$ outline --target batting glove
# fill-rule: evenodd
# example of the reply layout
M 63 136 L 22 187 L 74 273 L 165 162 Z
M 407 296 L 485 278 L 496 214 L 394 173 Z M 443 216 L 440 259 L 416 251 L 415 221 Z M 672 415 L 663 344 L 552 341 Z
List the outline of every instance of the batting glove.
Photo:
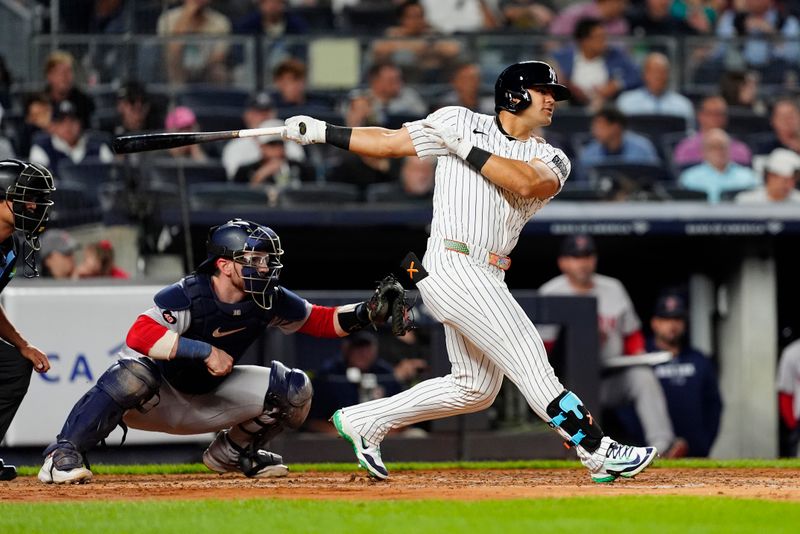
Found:
M 462 159 L 466 159 L 473 147 L 473 144 L 465 140 L 452 128 L 438 122 L 426 120 L 422 122 L 422 133 L 433 142 L 453 153 Z
M 294 141 L 302 145 L 325 143 L 326 139 L 326 122 L 307 116 L 302 115 L 291 117 L 285 120 L 285 127 L 283 138 Z
M 555 173 L 559 180 L 563 183 L 571 172 L 571 163 L 562 150 L 545 143 L 538 146 L 536 158 L 542 161 Z

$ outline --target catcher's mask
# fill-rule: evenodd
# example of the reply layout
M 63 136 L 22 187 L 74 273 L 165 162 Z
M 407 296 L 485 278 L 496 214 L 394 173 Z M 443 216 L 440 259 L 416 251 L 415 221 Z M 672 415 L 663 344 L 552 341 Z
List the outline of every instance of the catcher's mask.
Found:
M 549 64 L 539 61 L 524 61 L 509 66 L 498 76 L 495 86 L 495 111 L 507 110 L 512 113 L 519 113 L 531 105 L 531 98 L 527 89 L 537 87 L 548 87 L 552 89 L 556 101 L 566 100 L 570 98 L 571 94 L 568 88 L 558 83 L 557 75 L 554 70 Z
M 23 274 L 27 277 L 34 277 L 39 275 L 36 267 L 35 254 L 40 248 L 39 235 L 45 230 L 49 217 L 49 211 L 54 202 L 49 197 L 55 189 L 53 176 L 49 170 L 43 166 L 35 163 L 29 163 L 14 159 L 0 161 L 0 173 L 13 176 L 15 180 L 7 188 L 5 192 L 5 199 L 11 203 L 10 208 L 14 216 L 14 227 L 24 235 L 23 255 L 26 269 Z
M 211 229 L 207 244 L 208 258 L 196 268 L 198 272 L 214 272 L 216 259 L 220 257 L 230 259 L 242 266 L 242 276 L 245 292 L 250 294 L 256 303 L 264 309 L 270 309 L 272 305 L 272 298 L 277 287 L 282 265 L 280 258 L 283 253 L 278 235 L 268 227 L 240 219 L 234 219 L 222 225 Z

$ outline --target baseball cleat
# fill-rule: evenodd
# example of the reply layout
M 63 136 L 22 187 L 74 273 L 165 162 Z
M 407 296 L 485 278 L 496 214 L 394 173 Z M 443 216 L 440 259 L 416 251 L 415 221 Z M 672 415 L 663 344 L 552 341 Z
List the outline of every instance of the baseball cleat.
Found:
M 610 443 L 602 466 L 599 471 L 592 473 L 591 477 L 594 482 L 601 483 L 608 483 L 613 482 L 617 477 L 632 478 L 642 471 L 654 460 L 657 455 L 657 450 L 653 447 L 639 447 L 622 445 L 615 442 Z
M 284 463 L 281 455 L 260 449 L 251 454 L 247 450 L 236 446 L 229 438 L 224 441 L 229 445 L 231 449 L 211 446 L 203 453 L 203 462 L 206 467 L 215 472 L 221 474 L 232 472 L 240 472 L 250 478 L 274 478 L 287 476 L 290 470 Z M 227 439 L 227 430 L 223 434 Z
M 372 445 L 353 429 L 341 409 L 335 412 L 330 420 L 332 422 L 340 436 L 346 440 L 352 445 L 360 466 L 367 470 L 370 476 L 378 480 L 386 480 L 389 476 L 388 472 L 381 458 L 380 445 Z
M 80 453 L 71 449 L 59 448 L 48 454 L 38 474 L 38 478 L 42 483 L 69 484 L 81 484 L 90 481 L 93 476 L 92 472 L 83 465 Z
M 17 472 L 15 466 L 11 465 L 4 464 L 2 458 L 0 458 L 0 481 L 9 481 L 15 479 L 17 476 Z

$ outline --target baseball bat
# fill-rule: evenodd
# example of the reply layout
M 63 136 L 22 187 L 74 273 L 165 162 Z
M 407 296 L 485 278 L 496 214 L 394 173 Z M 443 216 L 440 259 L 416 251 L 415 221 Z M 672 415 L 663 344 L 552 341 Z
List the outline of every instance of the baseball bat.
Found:
M 269 135 L 283 134 L 285 130 L 284 126 L 211 132 L 167 133 L 158 133 L 138 134 L 115 137 L 112 142 L 112 149 L 117 154 L 124 154 L 172 148 L 202 143 L 240 138 L 264 136 Z M 301 134 L 305 133 L 305 123 L 300 123 Z

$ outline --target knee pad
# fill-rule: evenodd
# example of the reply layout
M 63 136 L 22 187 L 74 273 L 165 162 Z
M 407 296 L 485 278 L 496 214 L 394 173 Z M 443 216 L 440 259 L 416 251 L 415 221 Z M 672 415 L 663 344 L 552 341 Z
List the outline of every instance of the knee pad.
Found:
M 98 379 L 97 387 L 106 393 L 118 404 L 125 409 L 141 407 L 157 394 L 161 384 L 160 374 L 150 360 L 124 358 L 119 360 L 113 365 Z
M 265 410 L 277 410 L 276 418 L 284 425 L 290 428 L 299 428 L 305 420 L 310 409 L 313 390 L 310 379 L 302 370 L 295 368 L 291 369 L 277 361 L 272 361 L 268 389 L 265 398 Z
M 588 451 L 593 452 L 599 447 L 603 435 L 603 431 L 585 407 L 580 399 L 572 392 L 565 390 L 548 405 L 546 410 L 551 419 L 548 423 L 552 428 L 561 429 L 568 437 L 570 445 L 579 445 Z

